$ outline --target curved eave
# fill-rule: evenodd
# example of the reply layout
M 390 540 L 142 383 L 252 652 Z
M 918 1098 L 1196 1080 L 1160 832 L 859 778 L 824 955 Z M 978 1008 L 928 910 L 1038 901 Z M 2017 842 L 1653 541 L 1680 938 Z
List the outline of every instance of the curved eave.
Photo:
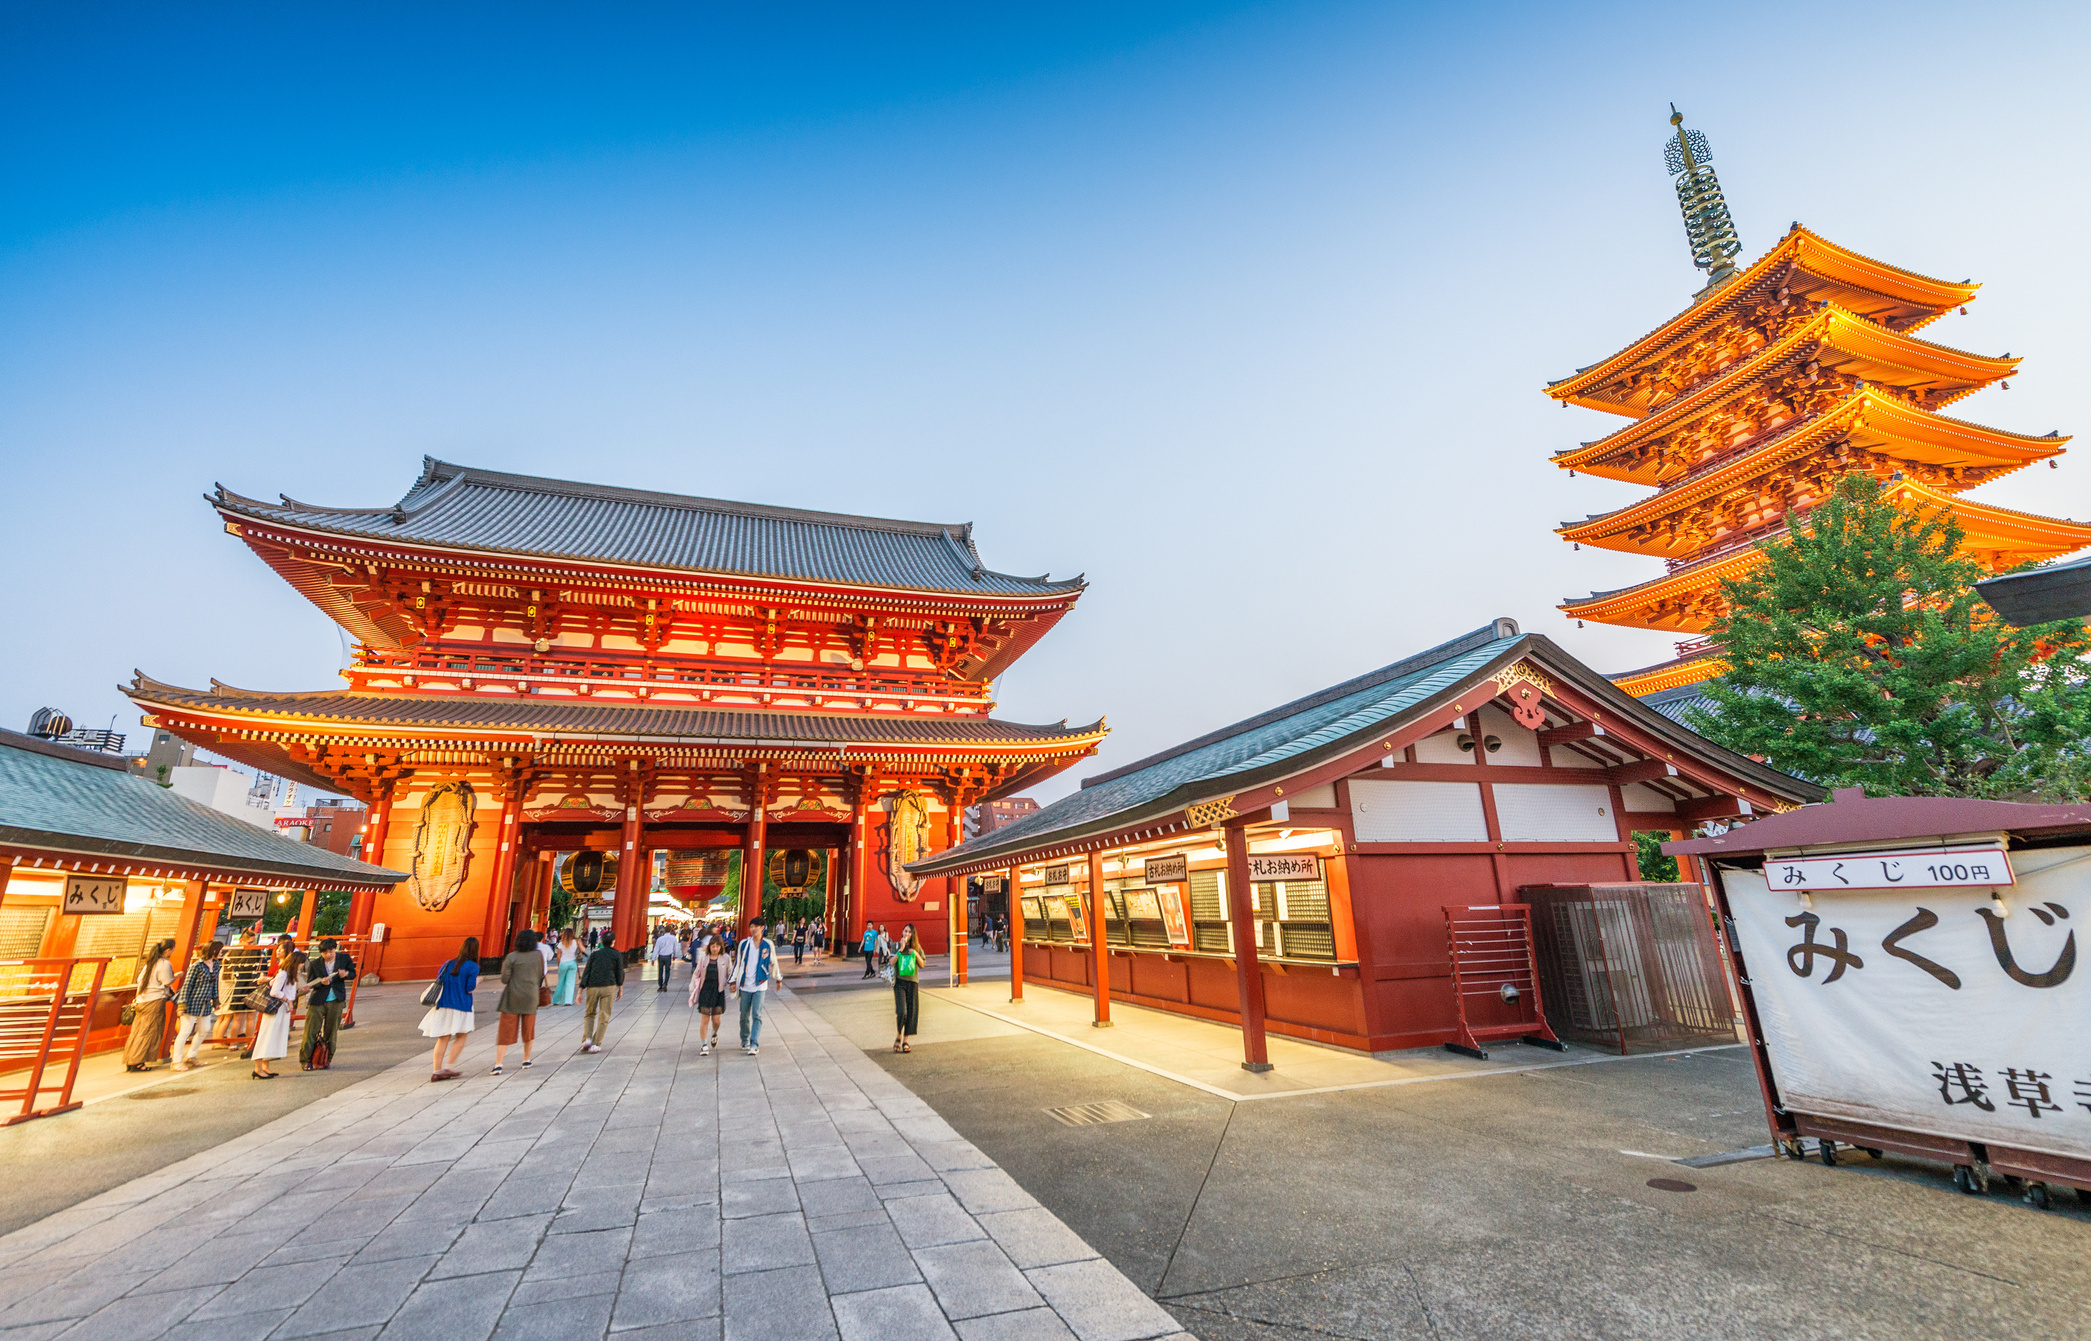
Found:
M 1700 624 L 1651 615 L 1649 611 L 1691 594 L 1718 587 L 1722 581 L 1734 579 L 1763 560 L 1762 552 L 1753 546 L 1711 562 L 1671 573 L 1631 587 L 1594 594 L 1580 600 L 1570 600 L 1557 607 L 1570 617 L 1625 627 L 1633 627 L 1670 632 L 1698 632 Z
M 1568 541 L 1636 553 L 1663 554 L 1664 549 L 1620 540 L 1623 531 L 1704 502 L 1780 465 L 1799 460 L 1832 441 L 1847 438 L 1861 450 L 1897 460 L 1983 471 L 1982 484 L 2061 453 L 2069 438 L 2026 438 L 1922 411 L 1869 391 L 1854 396 L 1833 412 L 1794 426 L 1797 431 L 1770 439 L 1753 450 L 1613 512 L 1556 529 Z
M 1655 358 L 1695 330 L 1718 323 L 1759 282 L 1790 260 L 1800 269 L 1823 280 L 1874 293 L 1895 302 L 1929 310 L 1930 314 L 1905 329 L 1918 330 L 1942 313 L 1972 302 L 1980 284 L 1950 283 L 1896 267 L 1836 245 L 1796 224 L 1779 243 L 1707 300 L 1686 309 L 1619 352 L 1545 388 L 1547 394 L 1554 399 L 1612 413 L 1635 414 L 1634 408 L 1588 394 L 1640 363 Z
M 1615 676 L 1613 681 L 1622 690 L 1638 698 L 1715 679 L 1727 672 L 1728 664 L 1717 655 L 1702 655 Z
M 1682 428 L 1748 391 L 1751 386 L 1813 343 L 1836 351 L 1848 360 L 1868 365 L 1868 380 L 1903 386 L 1946 384 L 1955 390 L 1938 405 L 1950 404 L 1994 382 L 2013 375 L 2023 360 L 1975 355 L 1893 331 L 1832 305 L 1781 339 L 1754 352 L 1705 387 L 1636 422 L 1591 443 L 1550 458 L 1561 468 L 1646 484 L 1648 471 L 1606 465 L 1608 459 Z M 1892 369 L 1904 375 L 1881 377 L 1880 369 Z
M 2091 546 L 2091 524 L 2004 508 L 1960 495 L 1948 495 L 1911 480 L 1892 483 L 1888 491 L 1919 506 L 1950 511 L 1966 535 L 1965 548 L 2008 551 L 2023 560 L 2055 558 Z
M 882 752 L 898 756 L 965 754 L 987 757 L 1011 754 L 1079 754 L 1097 745 L 1109 731 L 1101 724 L 1033 736 L 1011 735 L 991 738 L 897 739 L 834 737 L 747 736 L 722 733 L 675 733 L 488 721 L 393 720 L 337 714 L 305 713 L 280 709 L 245 709 L 219 701 L 200 702 L 153 686 L 131 686 L 123 691 L 143 713 L 183 719 L 198 729 L 260 732 L 317 741 L 363 742 L 378 739 L 432 748 L 458 741 L 576 745 L 598 743 L 609 745 L 650 744 L 665 748 L 716 748 L 747 752 L 846 753 L 865 758 Z

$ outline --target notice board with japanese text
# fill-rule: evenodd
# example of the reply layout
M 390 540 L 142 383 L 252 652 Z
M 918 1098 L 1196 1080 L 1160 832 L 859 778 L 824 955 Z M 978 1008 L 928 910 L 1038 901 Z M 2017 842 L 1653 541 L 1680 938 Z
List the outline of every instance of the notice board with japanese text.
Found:
M 2091 966 L 2080 965 L 2077 931 L 2091 921 L 2091 846 L 2012 852 L 2013 884 L 1802 891 L 1772 887 L 1760 871 L 1722 869 L 1722 878 L 1782 1105 L 1790 1110 L 2078 1158 L 2091 1157 L 2091 1054 L 2083 1045 L 2091 1008 Z

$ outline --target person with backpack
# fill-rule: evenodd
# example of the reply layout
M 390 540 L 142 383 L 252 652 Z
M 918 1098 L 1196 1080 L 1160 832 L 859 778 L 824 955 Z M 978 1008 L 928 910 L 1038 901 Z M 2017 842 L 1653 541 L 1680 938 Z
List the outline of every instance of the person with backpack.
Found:
M 795 967 L 803 965 L 805 952 L 809 935 L 807 923 L 801 919 L 793 929 L 792 940 Z
M 355 969 L 351 956 L 339 951 L 336 939 L 330 937 L 321 939 L 307 966 L 309 989 L 300 1063 L 305 1071 L 330 1067 L 333 1054 L 337 1051 L 340 1026 Z
M 716 1046 L 731 976 L 731 963 L 724 955 L 723 940 L 714 934 L 707 942 L 704 959 L 693 968 L 690 990 L 690 1003 L 698 1010 L 700 1017 L 700 1056 L 709 1056 Z
M 877 966 L 875 954 L 880 934 L 874 926 L 867 925 L 862 936 L 861 949 L 865 964 L 865 971 L 863 977 L 868 979 L 876 976 Z
M 452 1067 L 475 1024 L 474 995 L 479 974 L 479 942 L 477 937 L 468 937 L 463 942 L 457 956 L 440 968 L 434 985 L 434 1000 L 425 994 L 422 1000 L 431 1006 L 418 1027 L 424 1036 L 434 1039 L 431 1081 L 437 1082 L 458 1078 L 462 1073 Z
M 909 1041 L 916 1033 L 919 1015 L 919 986 L 918 975 L 923 956 L 914 930 L 911 925 L 904 928 L 894 954 L 894 990 L 896 1014 L 896 1037 L 893 1048 L 894 1053 L 908 1053 L 912 1051 Z
M 735 953 L 729 991 L 738 994 L 740 1001 L 739 1021 L 742 1046 L 747 1055 L 758 1055 L 763 1005 L 771 982 L 777 975 L 774 946 L 766 935 L 766 924 L 760 916 L 751 921 L 748 936 L 741 940 Z
M 612 934 L 605 930 L 598 946 L 589 956 L 580 978 L 585 1003 L 582 1053 L 599 1052 L 612 1014 L 613 1001 L 621 998 L 624 985 L 624 966 L 622 954 L 616 950 Z

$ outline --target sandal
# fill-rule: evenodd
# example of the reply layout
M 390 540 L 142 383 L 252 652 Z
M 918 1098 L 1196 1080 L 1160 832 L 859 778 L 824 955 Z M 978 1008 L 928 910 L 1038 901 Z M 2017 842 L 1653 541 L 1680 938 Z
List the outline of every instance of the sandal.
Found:
M 893 1046 L 893 1052 L 897 1054 L 904 1050 L 904 1045 L 901 1041 L 896 1040 Z
M 903 1053 L 911 1053 L 912 1049 L 910 1044 L 904 1043 L 900 1046 L 899 1051 Z

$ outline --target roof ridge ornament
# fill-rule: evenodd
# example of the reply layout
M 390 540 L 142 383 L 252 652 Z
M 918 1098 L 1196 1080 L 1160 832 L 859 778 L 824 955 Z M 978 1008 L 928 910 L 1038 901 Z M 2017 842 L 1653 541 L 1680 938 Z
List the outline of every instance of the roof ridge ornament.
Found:
M 1701 131 L 1683 129 L 1683 118 L 1672 102 L 1670 124 L 1678 130 L 1664 145 L 1666 166 L 1676 180 L 1677 196 L 1695 266 L 1709 273 L 1709 282 L 1698 296 L 1703 296 L 1740 273 L 1734 262 L 1742 247 L 1711 162 L 1710 143 Z

